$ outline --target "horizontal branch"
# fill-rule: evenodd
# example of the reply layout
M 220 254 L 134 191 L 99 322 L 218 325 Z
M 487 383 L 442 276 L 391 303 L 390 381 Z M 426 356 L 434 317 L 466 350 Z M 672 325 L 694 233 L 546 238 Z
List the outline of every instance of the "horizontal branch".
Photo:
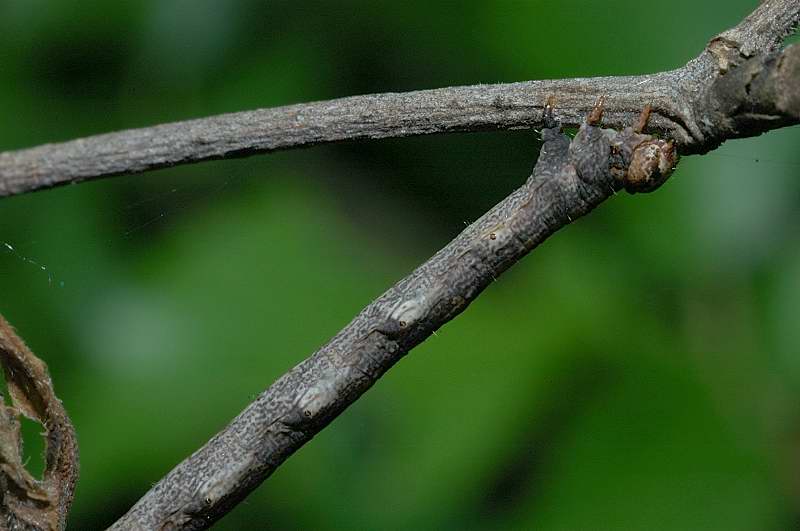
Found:
M 738 26 L 718 36 L 702 54 L 680 69 L 651 75 L 550 80 L 444 88 L 411 92 L 355 96 L 334 100 L 228 114 L 106 134 L 0 154 L 0 198 L 76 182 L 208 160 L 243 156 L 333 142 L 458 132 L 540 128 L 544 100 L 555 95 L 561 122 L 570 126 L 578 126 L 601 94 L 606 96 L 606 125 L 620 129 L 633 122 L 641 109 L 649 103 L 653 110 L 651 129 L 675 140 L 682 154 L 705 152 L 717 146 L 720 139 L 712 134 L 722 117 L 707 106 L 710 87 L 731 65 L 756 52 L 773 51 L 798 22 L 798 0 L 768 0 Z M 754 129 L 763 131 L 776 123 L 767 118 Z
M 594 103 L 599 88 L 609 96 L 608 124 L 620 127 L 631 122 L 645 101 L 653 101 L 657 109 L 667 109 L 674 96 L 659 92 L 672 84 L 656 76 L 601 79 L 578 79 L 444 88 L 412 92 L 357 96 L 334 100 L 243 112 L 112 133 L 17 151 L 0 153 L 0 197 L 18 194 L 68 183 L 226 157 L 237 157 L 346 140 L 373 139 L 466 131 L 477 131 L 540 127 L 543 103 L 549 95 L 557 94 L 564 124 L 577 125 Z M 679 138 L 690 139 L 680 124 L 661 119 L 655 124 Z

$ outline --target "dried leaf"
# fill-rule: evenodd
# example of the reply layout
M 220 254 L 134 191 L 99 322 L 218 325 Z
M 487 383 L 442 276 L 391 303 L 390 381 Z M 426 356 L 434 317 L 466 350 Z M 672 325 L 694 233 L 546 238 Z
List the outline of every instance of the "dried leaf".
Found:
M 7 405 L 0 396 L 0 477 L 0 529 L 58 531 L 65 528 L 67 515 L 72 501 L 78 473 L 78 451 L 74 429 L 61 402 L 56 396 L 45 364 L 33 354 L 5 320 L 0 315 L 0 356 L 12 405 Z M 45 469 L 42 480 L 35 479 L 23 465 L 19 413 L 41 423 L 45 430 Z

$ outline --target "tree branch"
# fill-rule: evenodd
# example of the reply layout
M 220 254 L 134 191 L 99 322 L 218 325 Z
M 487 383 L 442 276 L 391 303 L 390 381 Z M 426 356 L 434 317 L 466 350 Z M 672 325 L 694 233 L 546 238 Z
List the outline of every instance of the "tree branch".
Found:
M 534 120 L 547 126 L 543 131 L 544 145 L 531 177 L 526 183 L 461 233 L 455 240 L 365 308 L 355 319 L 318 351 L 277 380 L 225 428 L 155 485 L 112 529 L 204 529 L 229 511 L 284 461 L 368 389 L 407 352 L 460 313 L 495 279 L 558 229 L 585 214 L 617 190 L 648 191 L 661 184 L 674 165 L 674 145 L 629 127 L 621 132 L 594 126 L 601 114 L 596 108 L 572 142 L 554 127 L 552 113 L 545 112 Z M 714 61 L 714 75 L 694 79 L 694 92 L 703 96 L 694 109 L 704 109 L 697 126 L 692 146 L 708 149 L 729 137 L 745 136 L 798 121 L 797 87 L 800 80 L 800 46 L 747 59 L 731 55 L 735 49 L 726 43 L 726 48 L 704 53 L 702 61 Z M 560 118 L 571 124 L 576 107 L 558 108 Z M 542 102 L 529 102 L 524 112 L 548 107 Z M 622 111 L 615 111 L 606 119 L 615 125 Z M 760 6 L 781 6 L 782 2 L 767 2 Z M 609 78 L 606 86 L 623 82 Z M 557 94 L 559 105 L 566 100 Z M 723 76 L 722 59 L 727 61 Z M 615 101 L 612 93 L 605 102 Z
M 774 50 L 797 25 L 800 0 L 766 0 L 738 26 L 720 35 L 696 58 L 680 69 L 651 75 L 532 81 L 504 84 L 453 87 L 412 92 L 356 96 L 341 99 L 228 114 L 94 136 L 57 144 L 48 144 L 23 150 L 0 153 L 0 198 L 59 185 L 213 159 L 248 156 L 254 154 L 349 140 L 400 137 L 439 133 L 541 128 L 542 104 L 550 95 L 557 95 L 560 118 L 565 125 L 578 126 L 599 96 L 606 95 L 606 125 L 619 129 L 631 123 L 647 103 L 653 107 L 652 129 L 675 140 L 682 153 L 700 153 L 715 148 L 721 140 L 713 134 L 722 115 L 710 113 L 706 105 L 712 81 L 746 57 Z M 756 128 L 764 130 L 778 123 L 766 117 Z M 797 123 L 797 115 L 788 118 Z
M 792 0 L 762 0 L 758 8 L 735 27 L 720 34 L 715 40 L 722 40 L 730 43 L 731 47 L 738 49 L 743 57 L 750 57 L 757 53 L 762 53 L 776 49 L 783 42 L 785 38 L 792 34 L 800 23 L 800 13 L 797 2 Z

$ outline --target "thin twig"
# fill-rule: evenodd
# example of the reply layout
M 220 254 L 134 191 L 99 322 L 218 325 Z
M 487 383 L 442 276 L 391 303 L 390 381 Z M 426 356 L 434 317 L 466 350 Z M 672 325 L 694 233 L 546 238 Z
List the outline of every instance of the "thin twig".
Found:
M 721 115 L 713 113 L 703 104 L 712 79 L 742 56 L 773 50 L 798 24 L 798 0 L 767 0 L 737 27 L 722 34 L 699 56 L 680 69 L 651 75 L 535 81 L 445 88 L 404 93 L 377 94 L 243 112 L 99 135 L 57 144 L 48 144 L 28 149 L 0 153 L 0 198 L 70 183 L 214 159 L 243 156 L 332 142 L 444 133 L 536 128 L 541 128 L 542 105 L 548 96 L 556 94 L 560 118 L 565 125 L 578 126 L 601 94 L 607 96 L 605 124 L 618 129 L 631 124 L 645 104 L 653 106 L 652 129 L 675 140 L 683 154 L 705 152 L 717 146 L 720 139 L 713 134 Z M 757 126 L 767 128 L 772 124 L 767 121 Z

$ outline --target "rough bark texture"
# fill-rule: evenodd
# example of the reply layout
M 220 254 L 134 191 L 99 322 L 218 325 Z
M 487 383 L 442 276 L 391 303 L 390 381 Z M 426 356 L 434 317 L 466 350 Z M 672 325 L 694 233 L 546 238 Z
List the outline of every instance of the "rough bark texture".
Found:
M 0 530 L 58 531 L 66 528 L 66 518 L 72 502 L 78 471 L 78 452 L 74 429 L 61 403 L 56 396 L 45 364 L 32 353 L 4 319 L 0 315 L 0 356 L 8 389 L 13 405 L 7 406 L 0 395 L 0 509 Z M 22 443 L 19 419 L 19 413 L 42 424 L 46 436 L 45 469 L 42 480 L 35 479 L 25 468 L 22 462 Z
M 675 140 L 682 154 L 708 152 L 726 137 L 717 134 L 717 126 L 729 117 L 708 105 L 714 80 L 743 59 L 773 50 L 798 23 L 798 0 L 768 0 L 737 27 L 718 36 L 699 56 L 680 69 L 651 75 L 534 81 L 505 84 L 471 86 L 351 97 L 335 100 L 229 114 L 95 136 L 58 144 L 50 144 L 18 151 L 0 153 L 0 197 L 86 180 L 212 159 L 247 156 L 253 154 L 355 139 L 374 139 L 440 133 L 542 127 L 543 103 L 554 94 L 563 124 L 578 126 L 601 94 L 606 96 L 606 126 L 620 129 L 632 123 L 647 103 L 653 107 L 652 130 Z M 779 113 L 749 125 L 760 130 L 799 121 L 798 116 Z M 797 86 L 784 88 L 797 92 Z

